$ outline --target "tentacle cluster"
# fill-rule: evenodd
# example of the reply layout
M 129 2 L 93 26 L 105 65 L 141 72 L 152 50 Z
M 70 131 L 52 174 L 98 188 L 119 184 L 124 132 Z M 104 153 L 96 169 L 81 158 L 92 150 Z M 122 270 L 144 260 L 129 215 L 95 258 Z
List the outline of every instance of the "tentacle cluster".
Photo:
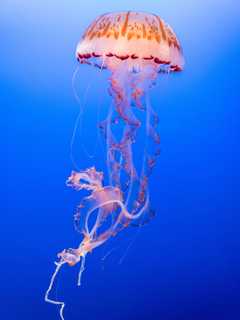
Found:
M 138 72 L 129 71 L 128 67 L 123 69 L 112 70 L 112 74 L 109 80 L 110 86 L 109 90 L 114 102 L 114 106 L 109 112 L 107 119 L 100 124 L 100 128 L 107 142 L 107 161 L 109 172 L 109 182 L 105 187 L 103 181 L 104 175 L 93 167 L 80 172 L 73 171 L 66 184 L 78 191 L 84 190 L 90 193 L 81 200 L 74 217 L 74 223 L 76 230 L 82 234 L 82 240 L 77 248 L 65 249 L 58 254 L 59 260 L 46 294 L 45 300 L 61 306 L 60 314 L 63 320 L 64 302 L 51 300 L 48 296 L 52 288 L 54 280 L 62 265 L 66 263 L 71 266 L 81 263 L 78 279 L 78 286 L 81 282 L 81 277 L 85 267 L 85 261 L 87 254 L 107 241 L 110 237 L 114 236 L 129 225 L 140 226 L 146 223 L 155 215 L 149 206 L 148 179 L 159 153 L 160 138 L 157 132 L 158 117 L 151 107 L 147 95 L 148 90 L 153 84 L 158 71 L 155 67 L 142 69 Z M 142 164 L 140 170 L 135 163 L 133 148 L 141 123 L 134 113 L 134 108 L 145 114 L 146 119 L 145 128 L 147 138 L 143 142 Z

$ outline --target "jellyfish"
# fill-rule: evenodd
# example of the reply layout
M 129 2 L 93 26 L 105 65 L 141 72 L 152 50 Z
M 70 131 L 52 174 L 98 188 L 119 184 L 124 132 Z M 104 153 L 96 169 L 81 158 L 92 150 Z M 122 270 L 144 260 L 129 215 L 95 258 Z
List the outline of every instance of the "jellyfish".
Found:
M 127 12 L 107 13 L 96 18 L 86 30 L 76 48 L 76 57 L 79 63 L 96 67 L 102 70 L 107 69 L 109 73 L 109 93 L 113 100 L 113 104 L 108 113 L 107 117 L 98 124 L 106 143 L 107 180 L 105 173 L 96 170 L 95 164 L 88 168 L 80 171 L 73 171 L 67 181 L 67 186 L 71 187 L 78 191 L 84 190 L 88 192 L 87 196 L 83 197 L 74 215 L 74 224 L 76 229 L 81 235 L 80 244 L 75 248 L 65 249 L 58 254 L 59 259 L 45 295 L 45 301 L 60 306 L 60 318 L 64 320 L 63 311 L 65 305 L 63 301 L 54 300 L 49 297 L 56 277 L 63 264 L 73 266 L 79 263 L 80 267 L 77 283 L 80 287 L 82 274 L 85 268 L 85 262 L 88 254 L 127 227 L 133 225 L 141 226 L 153 216 L 153 212 L 150 206 L 150 197 L 148 187 L 150 175 L 160 153 L 160 137 L 157 130 L 158 124 L 158 116 L 151 106 L 149 95 L 149 91 L 156 81 L 158 76 L 183 70 L 184 60 L 181 47 L 178 39 L 170 26 L 161 18 L 154 14 L 129 11 Z M 134 146 L 139 138 L 138 132 L 142 126 L 144 130 L 144 139 L 139 142 L 143 146 L 141 166 L 137 166 L 134 154 Z M 138 117 L 139 113 L 144 114 L 144 124 Z

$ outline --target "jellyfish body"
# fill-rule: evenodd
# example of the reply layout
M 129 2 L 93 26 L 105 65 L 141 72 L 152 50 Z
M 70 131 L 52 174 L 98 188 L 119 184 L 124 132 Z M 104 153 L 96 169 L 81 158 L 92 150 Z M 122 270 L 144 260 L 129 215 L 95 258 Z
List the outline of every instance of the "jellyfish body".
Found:
M 163 64 L 169 65 L 171 71 L 180 71 L 183 67 L 183 58 L 180 44 L 176 36 L 170 26 L 165 23 L 159 16 L 146 13 L 127 11 L 129 12 L 110 13 L 99 16 L 87 29 L 77 47 L 76 52 L 76 57 L 82 62 L 92 62 L 94 58 L 98 61 L 97 65 L 102 65 L 111 70 L 117 69 L 122 61 L 128 60 L 128 67 L 136 66 L 143 68 L 147 65 L 152 65 L 156 64 L 156 67 Z
M 67 185 L 78 191 L 87 190 L 90 194 L 83 198 L 77 209 L 74 219 L 75 228 L 82 234 L 82 240 L 77 248 L 65 249 L 57 255 L 60 259 L 45 296 L 45 300 L 61 306 L 60 315 L 63 320 L 64 302 L 48 299 L 55 278 L 62 265 L 66 263 L 71 266 L 81 262 L 78 280 L 78 286 L 81 282 L 81 276 L 84 269 L 86 255 L 104 243 L 110 238 L 131 224 L 138 225 L 144 224 L 143 216 L 150 217 L 152 213 L 149 203 L 148 180 L 159 154 L 160 137 L 157 131 L 158 117 L 152 108 L 149 101 L 148 92 L 153 85 L 159 73 L 168 73 L 182 70 L 184 62 L 180 44 L 172 29 L 157 15 L 129 11 L 125 12 L 104 14 L 97 18 L 86 30 L 76 49 L 76 58 L 82 64 L 87 64 L 110 70 L 109 85 L 109 93 L 112 97 L 114 103 L 106 119 L 99 124 L 103 135 L 106 139 L 107 153 L 106 158 L 108 170 L 108 183 L 104 185 L 103 181 L 104 175 L 93 167 L 79 172 L 73 172 L 67 181 Z M 142 125 L 136 114 L 135 109 L 145 114 L 145 128 L 147 141 L 144 145 L 142 166 L 139 171 L 134 161 L 133 146 L 136 142 L 138 130 Z M 121 127 L 120 135 L 115 133 L 117 127 Z

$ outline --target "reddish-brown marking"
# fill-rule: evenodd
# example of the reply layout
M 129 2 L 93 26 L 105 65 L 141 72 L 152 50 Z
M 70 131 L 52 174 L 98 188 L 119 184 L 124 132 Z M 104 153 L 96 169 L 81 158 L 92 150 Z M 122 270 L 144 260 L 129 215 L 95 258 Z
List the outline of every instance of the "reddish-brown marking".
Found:
M 160 64 L 170 64 L 170 61 L 168 61 L 160 60 L 157 56 L 154 60 L 155 63 Z
M 83 54 L 82 57 L 86 59 L 92 58 L 90 57 L 93 56 L 89 53 L 85 54 Z
M 91 35 L 95 28 L 97 24 L 103 16 L 102 14 L 101 16 L 94 21 L 92 25 L 90 25 L 89 29 L 87 31 L 86 36 L 91 37 Z
M 151 60 L 155 57 L 151 56 L 149 57 L 143 57 L 144 60 Z
M 182 71 L 182 68 L 179 66 L 177 65 L 173 65 L 170 67 L 171 71 L 177 71 L 175 72 Z
M 134 54 L 132 54 L 131 57 L 131 59 L 138 59 L 139 57 Z
M 169 48 L 172 44 L 172 42 L 171 38 L 168 38 L 167 43 L 168 41 Z
M 163 40 L 167 40 L 167 34 L 166 33 L 164 24 L 160 18 L 161 17 L 156 16 L 158 20 L 159 24 L 160 32 L 161 30 Z
M 104 29 L 102 33 L 102 36 L 105 36 L 108 31 L 111 24 L 111 22 L 108 22 L 108 23 Z
M 128 40 L 132 40 L 131 39 L 134 35 L 134 33 L 130 32 L 129 31 L 127 38 Z
M 114 31 L 114 36 L 116 40 L 117 40 L 119 36 L 119 32 L 115 30 Z
M 93 32 L 92 32 L 89 38 L 91 40 L 96 36 L 97 32 L 95 31 Z
M 145 39 L 147 34 L 146 33 L 146 29 L 145 24 L 142 24 L 142 26 L 143 38 Z
M 91 52 L 93 53 L 78 54 L 77 60 L 82 64 L 85 63 L 90 64 L 87 60 L 93 57 L 97 58 L 103 56 L 100 54 L 96 54 L 95 52 Z M 134 59 L 139 59 L 139 56 L 135 55 L 136 54 L 121 56 L 117 55 L 110 52 L 111 53 L 106 54 L 107 57 L 115 57 L 123 61 L 129 59 L 129 58 Z M 171 62 L 162 60 L 157 57 L 150 56 L 148 57 L 144 57 L 141 59 L 146 60 L 152 60 L 155 62 L 153 63 L 159 64 L 170 65 Z M 176 72 L 182 71 L 182 68 L 178 65 L 171 65 L 170 68 L 171 71 Z M 96 64 L 93 64 L 98 67 L 100 67 Z
M 161 40 L 160 33 L 156 33 L 155 36 L 157 42 L 160 43 Z
M 125 36 L 128 26 L 129 17 L 130 13 L 130 11 L 128 11 L 126 15 L 125 19 L 121 32 L 122 36 Z
M 120 56 L 115 54 L 115 57 L 122 60 L 125 60 L 129 58 L 129 55 L 124 56 Z
M 93 51 L 92 56 L 97 58 L 101 56 L 101 54 L 97 54 L 94 52 Z
M 89 36 L 91 32 L 92 32 L 94 28 L 97 23 L 97 21 L 96 21 L 91 25 L 89 26 L 83 36 L 83 39 L 88 36 Z

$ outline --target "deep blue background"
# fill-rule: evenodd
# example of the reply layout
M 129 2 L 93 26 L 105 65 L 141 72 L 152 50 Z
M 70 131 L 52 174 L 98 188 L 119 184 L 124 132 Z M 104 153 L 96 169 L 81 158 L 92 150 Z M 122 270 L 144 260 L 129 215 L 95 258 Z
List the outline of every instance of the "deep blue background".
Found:
M 3 175 L 1 186 L 2 200 L 0 241 L 2 245 L 1 254 L 0 319 L 58 319 L 57 308 L 43 302 L 44 294 L 54 267 L 53 262 L 59 250 L 77 245 L 79 239 L 72 226 L 72 214 L 79 200 L 79 195 L 65 186 L 65 181 L 73 167 L 70 158 L 70 142 L 73 128 L 79 108 L 72 91 L 71 78 L 77 64 L 74 57 L 75 46 L 86 26 L 98 15 L 104 12 L 130 9 L 153 12 L 160 15 L 173 27 L 180 39 L 185 53 L 186 68 L 183 73 L 170 76 L 165 82 L 162 78 L 152 93 L 152 102 L 160 117 L 161 148 L 162 153 L 152 178 L 152 201 L 157 213 L 156 218 L 136 235 L 136 230 L 132 229 L 122 233 L 104 248 L 99 248 L 89 257 L 81 288 L 76 288 L 77 268 L 64 268 L 58 279 L 58 297 L 67 301 L 65 313 L 66 320 L 77 319 L 138 319 L 189 320 L 203 319 L 234 320 L 240 318 L 239 303 L 240 262 L 239 253 L 240 243 L 239 224 L 240 220 L 239 163 L 239 107 L 240 101 L 239 84 L 240 31 L 239 6 L 237 1 L 226 0 L 194 1 L 162 0 L 102 1 L 21 1 L 1 1 L 0 19 L 1 51 L 0 85 L 2 138 L 1 169 Z M 79 92 L 88 81 L 92 84 L 86 111 L 85 128 L 92 130 L 91 120 L 100 94 L 103 98 L 103 104 L 107 106 L 106 76 L 84 67 L 76 80 Z M 83 168 L 94 163 L 75 149 L 78 164 Z M 136 239 L 121 265 L 119 261 L 133 235 Z M 101 259 L 113 247 L 113 252 L 103 263 Z

